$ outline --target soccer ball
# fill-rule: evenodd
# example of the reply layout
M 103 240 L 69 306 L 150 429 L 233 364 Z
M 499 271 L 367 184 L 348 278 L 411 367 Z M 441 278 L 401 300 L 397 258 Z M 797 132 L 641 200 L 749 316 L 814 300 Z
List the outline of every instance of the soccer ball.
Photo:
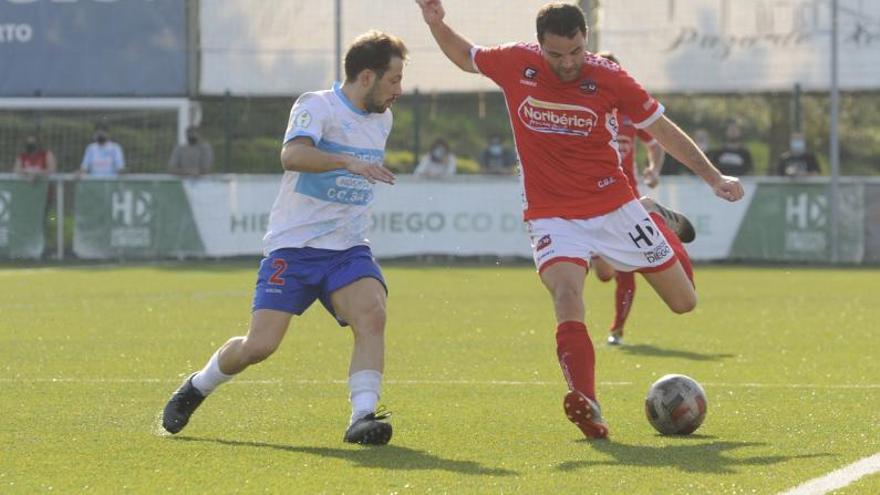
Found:
M 705 393 L 701 385 L 690 377 L 678 374 L 670 374 L 662 377 L 651 386 L 646 397 L 645 406 L 646 415 L 651 425 L 660 433 L 666 435 L 686 435 L 695 431 L 702 423 L 705 417 L 707 409 L 707 401 Z

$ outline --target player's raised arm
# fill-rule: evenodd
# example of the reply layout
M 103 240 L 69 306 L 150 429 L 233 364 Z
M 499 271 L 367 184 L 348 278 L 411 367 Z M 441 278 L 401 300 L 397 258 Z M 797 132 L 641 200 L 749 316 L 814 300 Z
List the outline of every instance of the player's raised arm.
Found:
M 464 71 L 473 73 L 477 73 L 471 59 L 471 51 L 473 44 L 468 41 L 456 32 L 444 22 L 445 12 L 441 0 L 416 0 L 422 11 L 423 18 L 430 28 L 432 35 L 443 52 L 454 64 Z
M 736 201 L 742 198 L 744 194 L 743 188 L 738 179 L 722 175 L 718 169 L 714 166 L 689 136 L 674 123 L 664 116 L 660 116 L 657 120 L 645 128 L 660 144 L 665 150 L 703 179 L 706 183 L 712 187 L 716 195 L 729 201 Z

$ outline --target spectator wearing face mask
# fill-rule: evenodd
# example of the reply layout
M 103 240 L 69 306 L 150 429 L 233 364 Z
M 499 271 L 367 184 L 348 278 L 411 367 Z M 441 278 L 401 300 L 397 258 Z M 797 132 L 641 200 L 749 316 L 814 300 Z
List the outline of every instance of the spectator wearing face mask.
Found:
M 55 157 L 51 150 L 46 149 L 41 146 L 35 136 L 31 135 L 26 138 L 23 151 L 16 157 L 13 168 L 14 173 L 25 175 L 28 180 L 33 180 L 40 176 L 47 176 L 55 173 L 57 169 L 57 165 Z
M 173 150 L 168 163 L 168 172 L 177 175 L 195 177 L 208 173 L 212 170 L 214 158 L 212 148 L 209 143 L 201 141 L 197 128 L 190 126 L 186 131 L 186 143 L 176 145 Z
M 125 167 L 123 151 L 120 145 L 110 140 L 109 135 L 109 131 L 106 126 L 99 124 L 96 128 L 94 136 L 94 142 L 90 143 L 86 148 L 78 175 L 85 174 L 96 177 L 115 177 L 123 171 Z
M 732 176 L 742 176 L 751 174 L 753 171 L 753 163 L 750 151 L 745 147 L 742 141 L 742 131 L 737 121 L 729 121 L 725 131 L 725 140 L 723 145 L 718 149 L 711 150 L 707 153 L 708 157 L 723 175 Z
M 429 153 L 423 156 L 413 173 L 417 177 L 434 179 L 439 178 L 451 177 L 456 174 L 457 162 L 455 156 L 451 151 L 448 143 L 445 139 L 439 138 L 432 143 Z
M 484 173 L 495 174 L 512 174 L 516 162 L 516 158 L 514 152 L 503 145 L 501 136 L 497 135 L 491 135 L 487 147 L 481 152 L 479 161 Z
M 819 175 L 820 171 L 820 167 L 814 154 L 807 150 L 804 133 L 796 132 L 791 134 L 790 146 L 790 150 L 783 153 L 780 157 L 777 167 L 777 174 L 781 176 L 792 177 L 798 177 Z

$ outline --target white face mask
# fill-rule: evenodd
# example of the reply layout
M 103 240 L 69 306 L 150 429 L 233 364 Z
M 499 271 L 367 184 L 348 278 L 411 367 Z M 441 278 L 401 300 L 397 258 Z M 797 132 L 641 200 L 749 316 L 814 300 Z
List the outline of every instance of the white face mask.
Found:
M 790 149 L 792 153 L 797 154 L 801 154 L 805 152 L 806 148 L 805 141 L 802 139 L 792 139 L 790 143 Z
M 503 151 L 503 149 L 502 145 L 498 144 L 492 144 L 488 147 L 488 150 L 491 154 L 496 155 L 501 155 Z

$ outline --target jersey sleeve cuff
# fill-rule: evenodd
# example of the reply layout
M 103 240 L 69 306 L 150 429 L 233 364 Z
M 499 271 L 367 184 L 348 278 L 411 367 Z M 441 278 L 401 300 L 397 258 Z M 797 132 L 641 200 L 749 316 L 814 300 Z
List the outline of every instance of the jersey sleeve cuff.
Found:
M 300 130 L 294 132 L 286 134 L 284 140 L 283 144 L 287 144 L 290 141 L 298 137 L 309 137 L 313 142 L 316 146 L 319 142 L 320 138 L 315 135 L 315 134 Z
M 642 121 L 637 123 L 633 123 L 634 126 L 639 129 L 643 129 L 649 126 L 658 120 L 662 116 L 665 111 L 665 107 L 658 102 L 656 110 L 652 114 Z
M 479 68 L 476 61 L 476 56 L 477 52 L 483 49 L 483 46 L 473 45 L 470 50 L 470 57 L 473 68 L 479 73 L 483 75 L 482 71 Z

